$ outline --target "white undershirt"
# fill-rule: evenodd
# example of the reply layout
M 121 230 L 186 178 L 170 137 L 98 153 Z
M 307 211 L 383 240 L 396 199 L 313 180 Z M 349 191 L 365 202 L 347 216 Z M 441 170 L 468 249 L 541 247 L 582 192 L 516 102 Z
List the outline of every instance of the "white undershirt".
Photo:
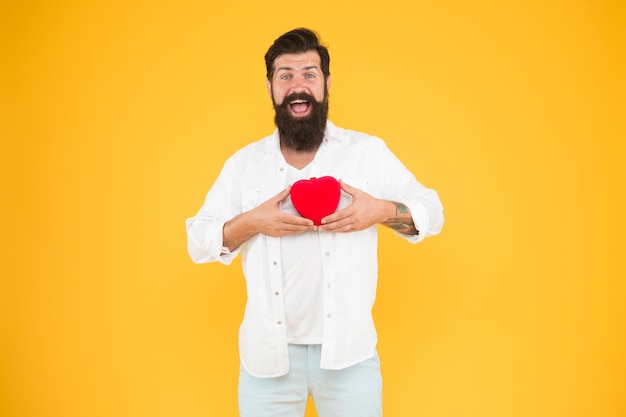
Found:
M 323 289 L 321 249 L 318 232 L 311 231 L 295 235 L 288 235 L 281 238 L 281 246 L 284 286 L 284 298 L 287 329 L 287 342 L 294 344 L 321 344 L 323 333 Z M 311 164 L 301 170 L 289 166 L 286 180 L 291 184 L 301 179 L 310 179 Z M 298 215 L 289 197 L 281 204 L 281 210 L 288 213 Z

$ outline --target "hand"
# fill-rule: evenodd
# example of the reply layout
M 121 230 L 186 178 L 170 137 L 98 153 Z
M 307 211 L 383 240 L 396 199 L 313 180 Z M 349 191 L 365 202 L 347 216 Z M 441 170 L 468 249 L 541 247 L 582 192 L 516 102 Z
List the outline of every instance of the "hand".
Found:
M 340 180 L 339 182 L 342 190 L 352 196 L 352 202 L 349 206 L 338 211 L 322 219 L 322 225 L 318 228 L 322 230 L 336 232 L 353 232 L 363 230 L 381 221 L 380 214 L 388 202 L 377 199 L 365 192 L 349 185 Z
M 273 237 L 279 237 L 292 234 L 296 234 L 316 229 L 312 220 L 298 216 L 285 213 L 280 210 L 280 205 L 290 194 L 291 187 L 290 186 L 249 212 L 250 220 L 257 233 L 261 233 Z
M 287 188 L 254 209 L 243 213 L 225 223 L 223 230 L 223 246 L 228 247 L 231 251 L 238 247 L 252 237 L 259 233 L 274 237 L 279 237 L 292 234 L 302 233 L 309 230 L 317 230 L 312 220 L 289 214 L 280 211 L 280 205 L 289 195 L 291 187 Z

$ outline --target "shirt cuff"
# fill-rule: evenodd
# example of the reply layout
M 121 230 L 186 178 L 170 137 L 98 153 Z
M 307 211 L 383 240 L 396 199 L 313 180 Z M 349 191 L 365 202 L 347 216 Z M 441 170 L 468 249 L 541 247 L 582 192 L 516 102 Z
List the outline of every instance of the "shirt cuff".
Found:
M 422 241 L 426 237 L 428 230 L 429 220 L 429 216 L 427 211 L 425 207 L 420 203 L 410 203 L 406 204 L 409 208 L 413 221 L 415 227 L 419 234 L 412 235 L 408 235 L 397 232 L 396 233 L 407 240 L 411 243 L 417 243 Z

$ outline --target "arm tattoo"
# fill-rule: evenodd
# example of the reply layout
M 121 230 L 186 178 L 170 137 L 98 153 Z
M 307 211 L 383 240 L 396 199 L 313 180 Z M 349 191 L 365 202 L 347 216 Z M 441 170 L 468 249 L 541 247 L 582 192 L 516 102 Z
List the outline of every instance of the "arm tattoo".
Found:
M 419 231 L 417 230 L 413 221 L 412 217 L 408 216 L 409 210 L 405 204 L 399 203 L 395 203 L 396 209 L 396 216 L 389 218 L 382 223 L 385 225 L 400 233 L 410 235 L 419 235 Z

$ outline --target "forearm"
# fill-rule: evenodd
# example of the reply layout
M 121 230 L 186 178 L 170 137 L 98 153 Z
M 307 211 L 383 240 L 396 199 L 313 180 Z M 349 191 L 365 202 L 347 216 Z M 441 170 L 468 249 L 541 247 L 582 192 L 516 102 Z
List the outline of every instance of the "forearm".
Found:
M 408 235 L 419 235 L 419 231 L 416 228 L 409 208 L 404 204 L 396 202 L 383 200 L 381 206 L 382 207 L 381 214 L 381 220 L 378 222 L 400 233 Z
M 258 233 L 255 227 L 254 221 L 250 220 L 250 213 L 246 212 L 239 215 L 224 224 L 223 231 L 223 246 L 227 247 L 230 251 L 234 250 Z

